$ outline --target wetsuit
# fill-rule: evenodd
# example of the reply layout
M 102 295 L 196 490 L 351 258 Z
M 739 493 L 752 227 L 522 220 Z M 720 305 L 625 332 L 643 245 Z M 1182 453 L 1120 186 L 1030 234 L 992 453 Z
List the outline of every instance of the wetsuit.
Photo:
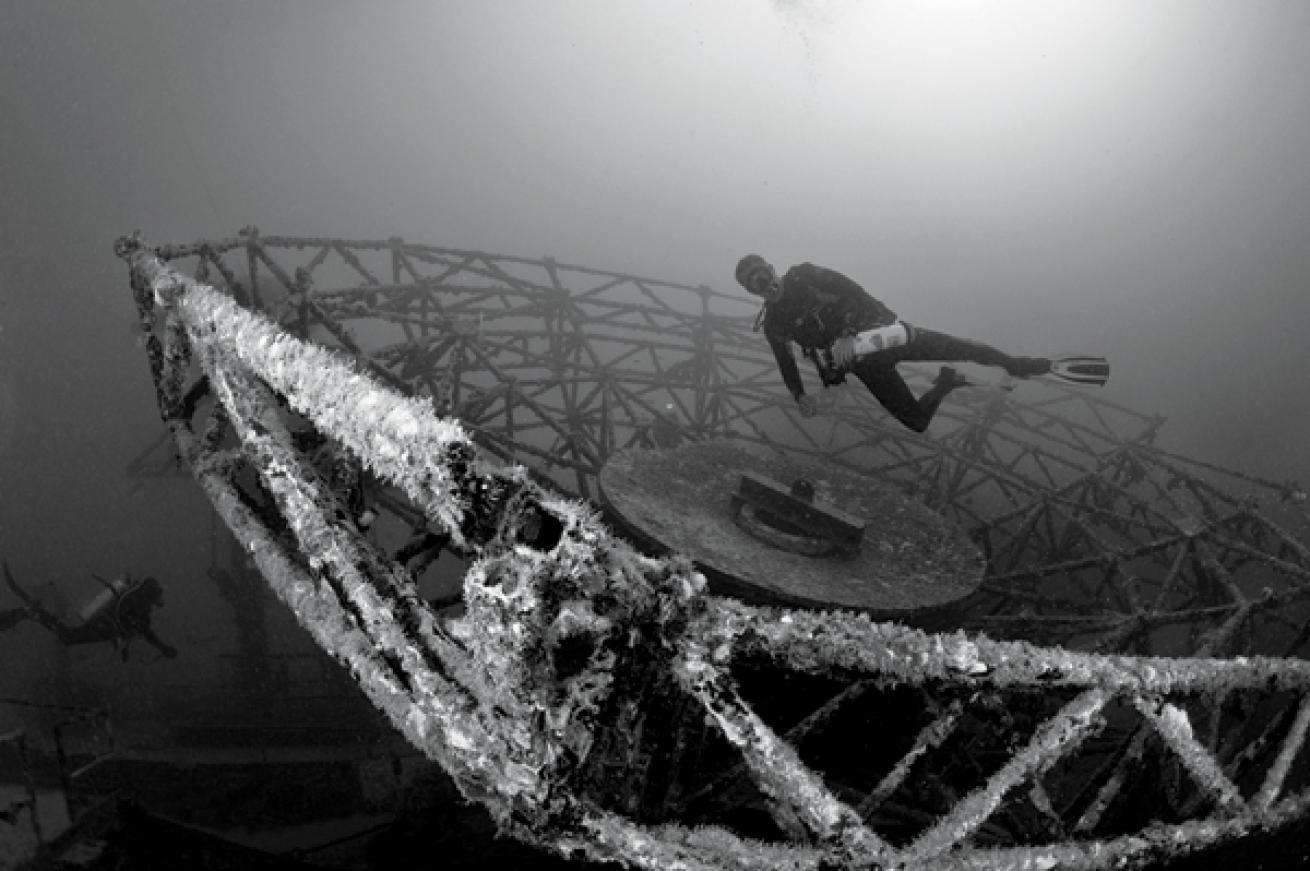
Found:
M 838 272 L 808 263 L 793 266 L 781 279 L 783 296 L 768 305 L 761 323 L 789 392 L 798 399 L 804 392 L 798 368 L 788 343 L 794 340 L 819 367 L 825 384 L 841 382 L 843 373 L 823 370 L 822 356 L 838 338 L 897 321 L 895 313 L 849 278 Z M 918 327 L 910 327 L 910 339 L 906 344 L 857 358 L 849 367 L 881 404 L 903 424 L 916 432 L 924 432 L 951 385 L 943 381 L 919 398 L 915 397 L 895 367 L 901 361 L 965 361 L 1005 368 L 1010 374 L 1024 375 L 1023 358 L 1015 358 L 985 344 Z

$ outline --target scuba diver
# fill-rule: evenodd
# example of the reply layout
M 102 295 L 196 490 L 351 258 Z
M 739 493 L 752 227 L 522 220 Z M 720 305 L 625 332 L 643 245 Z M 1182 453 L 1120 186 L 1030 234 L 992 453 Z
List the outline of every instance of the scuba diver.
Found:
M 796 342 L 815 365 L 825 388 L 844 382 L 847 372 L 855 374 L 879 402 L 899 421 L 914 432 L 925 432 L 942 401 L 953 390 L 971 383 L 951 367 L 942 366 L 931 388 L 917 399 L 895 368 L 902 361 L 970 362 L 1003 368 L 1011 377 L 1022 378 L 1050 374 L 1075 383 L 1104 384 L 1110 371 L 1103 357 L 1071 357 L 1055 358 L 1010 356 L 988 345 L 907 324 L 891 310 L 842 273 L 808 263 L 794 266 L 780 279 L 773 266 L 759 254 L 748 254 L 738 262 L 734 277 L 747 291 L 765 300 L 755 328 L 763 328 L 785 384 L 805 418 L 817 412 L 814 400 L 805 393 L 789 342 Z
M 151 625 L 152 610 L 163 605 L 163 590 L 159 581 L 150 576 L 137 580 L 125 575 L 108 582 L 92 575 L 106 587 L 87 603 L 80 612 L 80 623 L 67 626 L 19 586 L 5 561 L 3 566 L 6 583 L 24 604 L 27 617 L 49 630 L 66 646 L 108 642 L 117 650 L 124 661 L 128 660 L 130 644 L 137 636 L 145 640 L 167 658 L 176 658 L 178 650 L 157 637 Z

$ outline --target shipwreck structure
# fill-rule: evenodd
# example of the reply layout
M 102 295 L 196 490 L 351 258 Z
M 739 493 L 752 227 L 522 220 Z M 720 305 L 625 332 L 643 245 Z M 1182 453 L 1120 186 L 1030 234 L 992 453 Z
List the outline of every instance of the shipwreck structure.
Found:
M 1025 385 L 1022 394 L 959 390 L 939 415 L 945 434 L 931 439 L 888 426 L 874 403 L 844 394 L 818 421 L 793 415 L 745 301 L 712 290 L 539 260 L 405 243 L 263 236 L 251 227 L 232 238 L 153 248 L 137 237 L 121 239 L 163 417 L 181 457 L 268 582 L 317 642 L 350 668 L 361 689 L 413 745 L 445 767 L 467 797 L 483 802 L 507 833 L 554 851 L 650 868 L 1125 868 L 1172 860 L 1304 823 L 1310 812 L 1310 765 L 1303 745 L 1310 722 L 1310 566 L 1304 496 L 1293 484 L 1261 480 L 1163 451 L 1154 444 L 1161 422 L 1058 385 Z M 961 526 L 985 557 L 985 572 L 946 626 L 914 618 L 882 622 L 858 611 L 770 607 L 712 594 L 691 559 L 642 553 L 600 520 L 597 488 L 611 455 L 642 446 L 725 438 L 875 478 Z M 462 614 L 445 617 L 421 596 L 414 540 L 430 540 L 465 561 Z

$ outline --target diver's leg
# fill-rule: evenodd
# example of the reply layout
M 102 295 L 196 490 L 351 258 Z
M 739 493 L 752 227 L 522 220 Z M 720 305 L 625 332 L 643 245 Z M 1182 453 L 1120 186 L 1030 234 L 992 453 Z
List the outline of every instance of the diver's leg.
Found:
M 26 606 L 30 607 L 33 601 L 23 589 L 16 582 L 6 561 L 3 564 L 3 571 L 6 583 L 15 594 Z
M 1026 377 L 1045 373 L 1050 370 L 1051 362 L 1045 358 L 1011 356 L 989 345 L 973 340 L 960 338 L 946 333 L 915 327 L 914 337 L 909 343 L 894 350 L 898 360 L 917 361 L 970 362 L 1003 368 L 1013 377 Z
M 19 586 L 5 561 L 3 568 L 6 583 L 14 593 L 23 603 L 30 618 L 63 639 L 67 629 L 60 621 L 42 607 L 38 601 L 30 596 L 24 589 Z
M 893 365 L 873 365 L 866 361 L 858 361 L 851 371 L 864 383 L 866 387 L 893 416 L 912 431 L 921 433 L 925 431 L 946 395 L 960 384 L 953 371 L 944 369 L 930 390 L 917 399 Z

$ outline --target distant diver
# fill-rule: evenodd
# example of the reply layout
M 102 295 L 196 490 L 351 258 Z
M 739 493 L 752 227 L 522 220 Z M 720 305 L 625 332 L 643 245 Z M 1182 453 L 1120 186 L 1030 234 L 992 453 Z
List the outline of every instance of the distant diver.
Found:
M 152 610 L 163 605 L 163 590 L 159 580 L 149 576 L 137 580 L 125 575 L 108 582 L 96 577 L 105 587 L 82 608 L 79 623 L 68 626 L 44 608 L 38 601 L 19 586 L 5 561 L 3 566 L 6 583 L 25 605 L 25 616 L 49 630 L 67 647 L 106 642 L 117 650 L 124 661 L 128 659 L 130 642 L 139 636 L 168 658 L 176 658 L 178 651 L 155 634 L 151 624 Z
M 1077 383 L 1102 384 L 1109 378 L 1109 366 L 1102 357 L 1056 358 L 1011 356 L 985 344 L 910 325 L 899 319 L 895 313 L 851 279 L 838 272 L 806 262 L 792 267 L 780 278 L 772 265 L 759 254 L 748 254 L 738 262 L 734 277 L 747 291 L 765 300 L 755 329 L 763 328 L 785 384 L 805 418 L 817 412 L 813 398 L 806 395 L 789 342 L 795 341 L 817 369 L 824 388 L 843 383 L 848 372 L 855 374 L 875 397 L 898 421 L 917 433 L 925 431 L 943 400 L 952 390 L 970 383 L 951 366 L 942 366 L 931 388 L 917 400 L 895 367 L 902 361 L 970 362 L 1002 368 L 1016 379 L 1049 374 Z

